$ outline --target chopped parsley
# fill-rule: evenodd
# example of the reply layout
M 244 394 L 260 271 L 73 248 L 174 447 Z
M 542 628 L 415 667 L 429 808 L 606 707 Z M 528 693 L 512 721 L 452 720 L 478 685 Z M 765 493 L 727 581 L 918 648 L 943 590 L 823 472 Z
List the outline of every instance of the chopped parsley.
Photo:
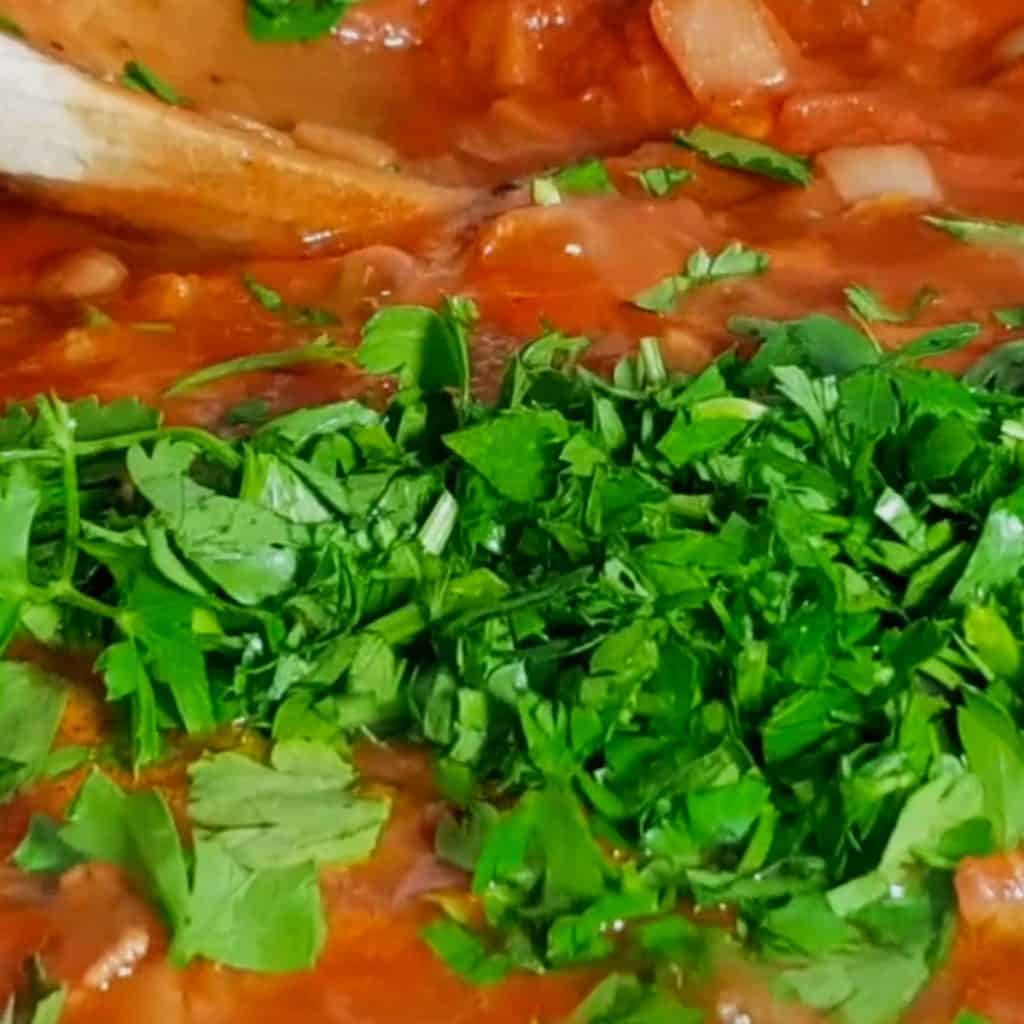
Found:
M 763 253 L 748 248 L 737 242 L 731 244 L 713 257 L 702 248 L 693 253 L 681 273 L 667 276 L 651 288 L 640 293 L 631 300 L 633 305 L 643 310 L 662 314 L 676 312 L 681 297 L 695 288 L 733 278 L 759 275 L 769 267 L 769 257 Z
M 258 281 L 254 276 L 246 272 L 243 276 L 243 284 L 251 296 L 265 309 L 280 316 L 292 324 L 298 326 L 333 326 L 339 322 L 338 317 L 330 311 L 322 308 L 309 306 L 297 306 L 287 302 L 277 291 Z
M 327 337 L 321 337 L 307 344 L 276 351 L 243 356 L 206 367 L 179 379 L 163 393 L 168 397 L 178 397 L 227 378 L 248 374 L 275 372 L 313 364 L 337 364 L 351 362 L 354 357 L 352 351 L 338 346 Z
M 33 957 L 27 964 L 27 983 L 22 990 L 12 995 L 0 1013 L 0 1020 L 5 1024 L 58 1024 L 63 1013 L 68 991 L 62 986 L 57 985 L 49 979 L 39 957 Z
M 916 320 L 939 296 L 938 292 L 927 286 L 918 290 L 907 309 L 903 312 L 895 311 L 885 304 L 879 295 L 868 287 L 860 285 L 853 285 L 844 290 L 851 313 L 868 323 L 906 324 Z
M 169 105 L 176 106 L 186 106 L 186 101 L 170 84 L 151 69 L 142 63 L 134 60 L 125 64 L 121 77 L 122 85 L 134 90 L 146 93 Z
M 994 348 L 971 367 L 965 376 L 965 380 L 973 386 L 1024 395 L 1024 341 L 1013 341 Z
M 549 174 L 534 179 L 531 186 L 532 197 L 535 204 L 541 206 L 560 205 L 566 196 L 605 196 L 618 194 L 603 161 L 596 158 L 588 160 L 562 168 Z
M 0 33 L 19 38 L 24 37 L 24 31 L 18 22 L 6 15 L 0 13 Z
M 255 39 L 262 42 L 302 42 L 314 40 L 330 33 L 358 0 L 246 0 L 249 33 Z
M 1024 248 L 1024 225 L 1013 222 L 984 218 L 945 217 L 929 215 L 922 217 L 925 223 L 959 240 L 971 245 L 1010 248 Z
M 59 680 L 27 664 L 4 661 L 0 663 L 0 692 L 3 696 L 0 706 L 0 802 L 48 772 L 47 765 L 66 702 L 66 686 Z M 19 580 L 25 581 L 25 565 L 18 559 L 5 558 L 0 547 L 0 572 L 10 573 L 8 586 L 16 586 Z M 8 493 L 6 499 L 0 499 L 0 516 L 23 514 L 26 506 L 16 493 Z M 29 493 L 24 496 L 31 503 L 35 501 Z
M 566 1024 L 701 1024 L 706 1019 L 702 1011 L 683 1007 L 666 992 L 651 984 L 644 984 L 632 975 L 612 974 L 599 984 L 569 1018 Z
M 631 173 L 631 177 L 638 181 L 646 193 L 652 197 L 661 198 L 669 196 L 681 185 L 693 180 L 694 173 L 686 169 L 667 165 L 642 169 Z
M 997 310 L 994 314 L 997 321 L 1004 327 L 1008 329 L 1015 330 L 1024 329 L 1024 306 L 1017 306 Z
M 687 131 L 676 133 L 675 139 L 678 144 L 693 150 L 706 159 L 725 167 L 762 175 L 785 183 L 807 187 L 812 182 L 812 174 L 810 164 L 806 158 L 785 152 L 755 140 L 699 125 Z
M 245 399 L 231 407 L 224 416 L 225 422 L 228 426 L 242 427 L 263 426 L 271 417 L 271 405 L 267 399 L 260 397 L 254 397 Z
M 366 733 L 427 744 L 452 812 L 437 833 L 437 853 L 471 874 L 472 893 L 444 900 L 424 939 L 456 971 L 482 985 L 513 972 L 630 964 L 599 984 L 570 1019 L 581 1024 L 697 1020 L 668 978 L 699 979 L 741 954 L 767 970 L 777 992 L 850 1024 L 891 1024 L 942 963 L 957 910 L 952 876 L 960 859 L 1016 848 L 1024 838 L 1024 604 L 1024 377 L 980 372 L 961 380 L 921 367 L 918 360 L 971 343 L 979 325 L 956 324 L 926 332 L 899 353 L 885 353 L 859 328 L 821 314 L 786 322 L 740 319 L 732 325 L 756 351 L 747 363 L 730 353 L 695 377 L 670 372 L 650 338 L 603 379 L 580 364 L 587 340 L 550 331 L 513 356 L 494 406 L 469 394 L 472 303 L 454 298 L 438 309 L 384 308 L 366 327 L 358 358 L 366 372 L 396 374 L 399 388 L 386 410 L 352 400 L 292 411 L 233 441 L 200 429 L 165 426 L 138 402 L 72 404 L 47 396 L 0 419 L 0 637 L 5 648 L 22 631 L 94 648 L 136 765 L 161 758 L 174 734 L 206 735 L 232 722 L 264 733 L 269 759 L 214 752 L 192 765 L 189 810 L 195 843 L 189 853 L 156 791 L 123 792 L 99 770 L 88 776 L 64 824 L 38 817 L 14 858 L 25 870 L 56 871 L 88 858 L 119 863 L 168 921 L 177 963 L 197 956 L 252 970 L 296 970 L 316 962 L 326 928 L 316 867 L 367 856 L 388 809 L 357 788 L 346 745 Z M 0 730 L 3 770 L 21 786 L 50 755 L 57 703 L 31 738 Z M 736 246 L 727 259 L 700 253 L 684 274 L 700 283 L 759 270 L 757 255 Z M 680 916 L 680 903 L 732 907 L 740 927 L 731 930 Z M 0 689 L 0 715 L 24 720 L 23 679 Z

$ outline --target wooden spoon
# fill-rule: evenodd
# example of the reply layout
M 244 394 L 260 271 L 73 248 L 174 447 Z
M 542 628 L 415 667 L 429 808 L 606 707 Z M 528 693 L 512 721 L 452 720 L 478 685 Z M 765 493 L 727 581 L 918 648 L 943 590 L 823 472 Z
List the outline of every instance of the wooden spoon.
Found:
M 0 35 L 0 176 L 18 189 L 70 211 L 122 222 L 136 227 L 224 244 L 280 247 L 298 243 L 327 242 L 349 247 L 384 238 L 400 238 L 420 224 L 467 206 L 475 196 L 471 191 L 438 187 L 418 179 L 281 146 L 254 135 L 229 130 L 198 115 L 117 86 L 105 84 L 42 55 L 20 40 Z

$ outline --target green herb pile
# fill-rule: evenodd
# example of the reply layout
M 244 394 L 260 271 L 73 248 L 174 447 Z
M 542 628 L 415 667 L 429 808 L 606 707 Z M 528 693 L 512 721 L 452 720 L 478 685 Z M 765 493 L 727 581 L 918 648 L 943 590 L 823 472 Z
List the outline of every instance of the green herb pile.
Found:
M 123 712 L 125 743 L 137 767 L 159 760 L 183 732 L 200 738 L 239 720 L 272 740 L 269 764 L 236 752 L 208 755 L 191 768 L 195 849 L 184 851 L 160 796 L 122 792 L 97 770 L 63 825 L 39 818 L 15 858 L 26 869 L 51 871 L 90 857 L 122 863 L 156 899 L 173 931 L 175 959 L 205 956 L 238 966 L 281 971 L 313 963 L 324 938 L 315 867 L 368 855 L 387 813 L 386 805 L 359 792 L 347 744 L 365 733 L 428 744 L 452 812 L 437 833 L 439 854 L 469 871 L 482 914 L 455 897 L 424 937 L 455 970 L 484 985 L 514 970 L 542 971 L 611 959 L 618 969 L 578 1010 L 573 1023 L 696 1021 L 677 999 L 729 950 L 772 964 L 777 991 L 852 1024 L 894 1021 L 945 955 L 955 914 L 951 874 L 961 858 L 1013 847 L 1024 838 L 1021 572 L 1024 567 L 1024 406 L 1017 396 L 920 367 L 919 360 L 969 343 L 977 325 L 950 325 L 887 356 L 861 331 L 823 315 L 785 323 L 738 319 L 732 326 L 754 357 L 727 356 L 695 378 L 670 373 L 651 339 L 605 378 L 580 365 L 587 340 L 548 332 L 511 359 L 496 407 L 471 398 L 468 338 L 476 315 L 471 302 L 450 300 L 442 310 L 390 307 L 368 322 L 357 358 L 368 373 L 397 375 L 398 391 L 384 412 L 354 401 L 300 410 L 231 443 L 203 430 L 165 427 L 143 406 L 40 399 L 34 411 L 15 406 L 0 423 L 0 649 L 22 632 L 46 643 L 97 649 L 110 700 Z M 51 771 L 57 707 L 30 738 L 0 734 L 0 766 L 9 791 Z M 29 720 L 29 705 L 54 682 L 14 662 L 4 662 L 0 720 Z M 729 933 L 689 922 L 681 906 L 731 906 L 739 923 Z

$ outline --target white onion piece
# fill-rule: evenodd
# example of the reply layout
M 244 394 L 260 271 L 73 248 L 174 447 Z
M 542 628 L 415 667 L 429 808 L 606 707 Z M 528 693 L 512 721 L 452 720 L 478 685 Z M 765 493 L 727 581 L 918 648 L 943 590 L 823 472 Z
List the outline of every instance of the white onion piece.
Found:
M 1002 37 L 995 50 L 996 59 L 1002 63 L 1011 63 L 1024 57 L 1024 22 Z
M 778 88 L 790 81 L 796 56 L 795 45 L 761 0 L 653 0 L 652 19 L 659 39 L 697 98 L 704 102 Z
M 843 200 L 849 203 L 891 195 L 903 196 L 929 202 L 939 202 L 942 198 L 942 191 L 928 158 L 918 147 L 904 144 L 837 148 L 824 152 L 819 159 L 833 185 Z
M 68 253 L 57 260 L 42 274 L 36 288 L 42 297 L 59 300 L 85 300 L 113 293 L 120 289 L 128 277 L 128 269 L 116 255 L 103 250 L 91 248 Z

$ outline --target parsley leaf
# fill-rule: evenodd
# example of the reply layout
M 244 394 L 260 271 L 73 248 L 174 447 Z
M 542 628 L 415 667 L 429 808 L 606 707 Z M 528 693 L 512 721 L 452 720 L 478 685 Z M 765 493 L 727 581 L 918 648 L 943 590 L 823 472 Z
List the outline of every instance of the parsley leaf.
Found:
M 370 373 L 381 374 L 397 373 L 401 388 L 415 388 L 429 392 L 451 387 L 466 395 L 469 387 L 469 362 L 467 337 L 478 316 L 475 305 L 467 300 L 448 300 L 440 313 L 422 307 L 402 306 L 387 307 L 374 315 L 365 327 L 358 357 L 360 365 Z
M 844 290 L 851 311 L 868 323 L 877 322 L 895 324 L 909 323 L 916 319 L 939 297 L 939 293 L 927 286 L 920 288 L 904 313 L 896 312 L 886 305 L 877 293 L 864 285 L 852 285 Z
M 290 323 L 297 326 L 335 326 L 339 321 L 337 316 L 329 310 L 307 306 L 296 306 L 286 302 L 278 292 L 261 283 L 250 274 L 246 272 L 243 276 L 243 282 L 247 290 L 258 303 L 270 312 L 280 315 Z
M 440 918 L 427 926 L 421 933 L 422 938 L 445 964 L 463 978 L 473 984 L 483 986 L 495 984 L 503 980 L 514 966 L 510 958 L 502 954 L 488 952 L 483 941 L 476 933 L 448 918 Z
M 701 1024 L 705 1015 L 699 1010 L 684 1007 L 665 992 L 652 985 L 644 985 L 633 975 L 613 974 L 602 981 L 587 997 L 569 1018 L 567 1024 Z
M 731 244 L 713 257 L 702 248 L 691 255 L 684 269 L 680 274 L 668 276 L 649 289 L 636 295 L 631 301 L 633 305 L 643 310 L 662 314 L 675 312 L 682 297 L 693 289 L 733 278 L 758 275 L 766 271 L 769 266 L 769 258 L 763 253 L 746 248 L 739 241 Z
M 303 42 L 316 39 L 331 32 L 357 0 L 247 0 L 248 20 L 248 29 L 251 36 L 260 42 Z
M 1013 330 L 1024 329 L 1024 306 L 1017 306 L 1002 309 L 995 311 L 994 315 L 1000 324 L 1006 328 Z
M 0 14 L 0 32 L 18 38 L 24 37 L 24 31 L 20 25 L 13 19 L 6 15 Z
M 652 197 L 661 198 L 669 196 L 681 185 L 690 181 L 695 177 L 691 171 L 669 165 L 646 168 L 631 172 L 630 176 L 639 182 L 644 191 Z
M 723 166 L 769 177 L 782 182 L 806 187 L 812 182 L 812 176 L 809 161 L 805 158 L 784 152 L 760 142 L 707 127 L 699 125 L 687 131 L 676 133 L 675 139 L 678 144 L 694 150 L 704 158 Z
M 295 740 L 275 746 L 270 767 L 239 754 L 227 753 L 204 759 L 191 766 L 190 818 L 206 835 L 216 836 L 222 849 L 241 865 L 254 870 L 291 867 L 302 863 L 337 864 L 363 859 L 372 852 L 389 812 L 387 801 L 357 798 L 351 792 L 356 773 L 336 752 L 321 744 Z
M 166 802 L 156 791 L 125 793 L 103 774 L 95 771 L 82 786 L 63 826 L 55 827 L 45 819 L 34 819 L 31 832 L 14 856 L 17 864 L 30 871 L 62 870 L 85 859 L 120 865 L 161 909 L 174 934 L 172 956 L 182 963 L 200 955 L 237 968 L 265 971 L 295 971 L 313 966 L 325 940 L 326 927 L 317 874 L 319 863 L 345 863 L 370 854 L 388 814 L 388 803 L 354 797 L 349 790 L 356 776 L 330 747 L 297 741 L 276 746 L 270 768 L 236 754 L 222 754 L 193 765 L 190 810 L 197 825 L 194 856 L 191 868 Z
M 980 695 L 970 695 L 964 707 L 959 711 L 957 722 L 970 767 L 980 780 L 984 791 L 985 808 L 992 825 L 999 849 L 1013 849 L 1024 837 L 1024 794 L 1019 783 L 1024 774 L 1024 744 L 1012 719 L 995 703 Z
M 549 174 L 534 179 L 531 185 L 533 202 L 540 206 L 548 206 L 559 205 L 566 196 L 591 196 L 616 195 L 618 192 L 611 180 L 604 162 L 596 157 L 562 168 Z
M 444 436 L 446 446 L 475 469 L 499 492 L 513 501 L 528 502 L 542 497 L 549 491 L 558 463 L 559 446 L 568 438 L 568 426 L 558 413 L 510 412 L 500 418 Z
M 984 356 L 969 369 L 964 377 L 965 382 L 976 387 L 1019 395 L 1024 393 L 1024 340 L 1000 345 Z
M 185 106 L 187 101 L 168 83 L 147 66 L 137 61 L 131 61 L 125 64 L 121 77 L 121 83 L 126 87 L 149 94 L 169 105 L 176 106 Z
M 1006 221 L 984 218 L 963 218 L 928 215 L 923 217 L 925 223 L 952 236 L 957 239 L 971 245 L 1016 248 L 1024 246 L 1024 225 Z
M 1 802 L 36 779 L 44 771 L 46 758 L 50 751 L 60 725 L 66 703 L 67 689 L 63 682 L 27 663 L 0 660 L 0 798 Z
M 308 969 L 317 962 L 326 938 L 326 922 L 315 865 L 309 863 L 249 872 L 218 839 L 197 838 L 195 849 L 195 864 L 187 927 L 177 938 L 171 954 L 184 962 L 196 955 L 240 969 L 267 972 L 288 972 Z
M 66 988 L 55 984 L 49 979 L 39 957 L 34 957 L 27 966 L 28 982 L 26 990 L 11 996 L 4 1010 L 0 1011 L 0 1021 L 4 1024 L 58 1024 L 63 1012 L 67 996 Z

